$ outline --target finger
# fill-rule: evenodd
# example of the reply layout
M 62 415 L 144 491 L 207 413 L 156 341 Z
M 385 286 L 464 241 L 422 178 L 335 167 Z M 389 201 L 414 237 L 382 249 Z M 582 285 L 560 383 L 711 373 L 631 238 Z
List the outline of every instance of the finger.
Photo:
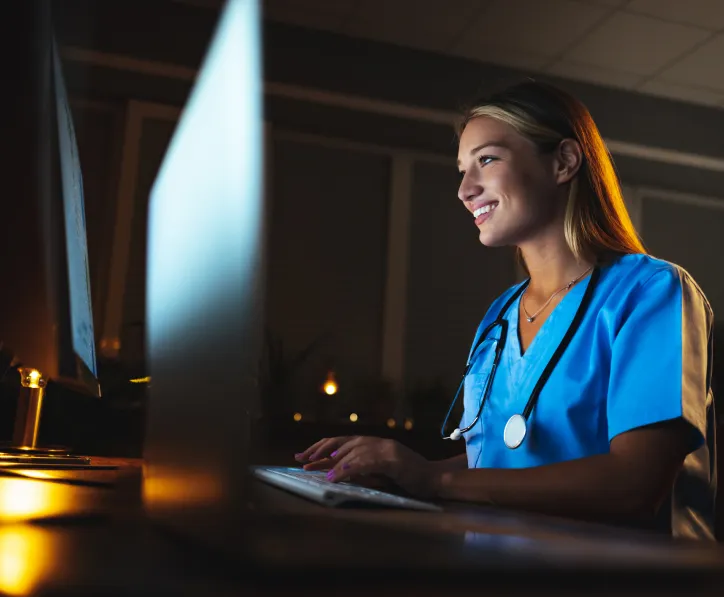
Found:
M 333 468 L 336 463 L 333 459 L 326 458 L 308 463 L 303 466 L 303 470 L 308 471 L 313 471 L 329 469 Z
M 349 437 L 336 437 L 322 440 L 306 451 L 306 461 L 315 461 L 327 457 L 334 451 L 350 439 Z
M 315 452 L 324 442 L 328 441 L 328 437 L 323 439 L 316 442 L 305 450 L 303 452 L 297 453 L 294 456 L 297 461 L 305 461 L 309 460 L 309 456 Z
M 380 472 L 381 467 L 371 450 L 358 448 L 352 451 L 344 458 L 336 463 L 334 467 L 328 471 L 327 478 L 329 481 L 336 482 L 347 480 L 357 475 Z
M 351 438 L 334 451 L 328 455 L 336 461 L 340 461 L 344 458 L 354 449 L 366 444 L 371 443 L 369 442 L 375 438 L 371 438 L 362 436 L 359 436 Z
M 308 461 L 313 459 L 312 457 L 324 447 L 328 443 L 332 441 L 337 438 L 323 438 L 308 448 L 303 452 L 295 454 L 295 459 L 299 461 Z

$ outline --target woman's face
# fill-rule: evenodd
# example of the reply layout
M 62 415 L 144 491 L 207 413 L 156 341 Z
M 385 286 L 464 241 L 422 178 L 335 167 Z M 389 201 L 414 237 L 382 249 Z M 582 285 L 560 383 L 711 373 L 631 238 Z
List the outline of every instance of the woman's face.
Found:
M 564 207 L 566 202 L 560 200 L 560 177 L 555 152 L 541 154 L 532 141 L 516 132 L 510 125 L 489 117 L 478 117 L 469 122 L 462 133 L 459 144 L 458 165 L 462 178 L 458 194 L 459 198 L 475 220 L 481 243 L 487 246 L 519 245 L 531 239 L 554 223 Z

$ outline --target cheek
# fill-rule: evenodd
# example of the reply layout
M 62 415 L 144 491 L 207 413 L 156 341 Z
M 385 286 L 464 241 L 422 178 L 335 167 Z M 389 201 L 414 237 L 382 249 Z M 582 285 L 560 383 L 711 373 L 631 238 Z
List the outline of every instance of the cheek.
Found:
M 530 214 L 538 214 L 548 212 L 553 203 L 550 199 L 551 195 L 550 183 L 542 173 L 535 170 L 527 170 L 518 173 L 514 178 L 513 176 L 510 182 L 510 194 L 515 200 L 515 204 Z
M 512 172 L 501 172 L 496 181 L 496 191 L 500 196 L 507 210 L 512 211 L 528 212 L 536 201 L 531 200 L 534 198 L 535 182 L 530 175 L 518 172 Z

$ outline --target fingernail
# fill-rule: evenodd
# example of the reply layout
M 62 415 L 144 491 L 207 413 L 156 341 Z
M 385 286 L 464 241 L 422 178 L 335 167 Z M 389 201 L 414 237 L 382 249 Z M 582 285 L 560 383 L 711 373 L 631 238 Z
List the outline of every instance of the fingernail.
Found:
M 315 453 L 313 454 L 311 454 L 308 458 L 309 461 L 313 461 L 317 459 L 317 454 Z
M 297 460 L 303 460 L 304 458 L 303 459 L 304 454 L 302 453 L 298 453 L 294 455 L 294 458 Z
M 333 458 L 337 456 L 338 451 L 335 451 L 331 453 L 331 457 Z
M 335 476 L 334 470 L 330 470 L 327 474 L 326 476 L 327 480 L 331 481 L 334 480 L 334 476 Z
M 344 463 L 342 466 L 342 468 L 346 470 L 350 468 L 350 465 L 348 463 Z

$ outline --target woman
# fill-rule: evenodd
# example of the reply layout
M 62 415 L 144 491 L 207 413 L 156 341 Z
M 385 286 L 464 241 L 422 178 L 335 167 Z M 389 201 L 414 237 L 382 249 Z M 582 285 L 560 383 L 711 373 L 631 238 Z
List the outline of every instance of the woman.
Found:
M 321 440 L 296 457 L 308 469 L 329 468 L 328 479 L 338 482 L 360 474 L 382 473 L 415 496 L 489 503 L 572 516 L 649 524 L 678 536 L 712 538 L 715 489 L 714 413 L 710 384 L 712 310 L 702 292 L 683 268 L 647 256 L 627 213 L 611 158 L 587 109 L 579 101 L 554 87 L 531 81 L 513 87 L 476 104 L 465 116 L 459 131 L 460 201 L 473 217 L 484 246 L 516 246 L 530 279 L 506 291 L 491 305 L 476 334 L 464 381 L 464 413 L 459 429 L 443 431 L 466 440 L 466 455 L 432 463 L 395 441 L 369 437 L 341 437 Z

